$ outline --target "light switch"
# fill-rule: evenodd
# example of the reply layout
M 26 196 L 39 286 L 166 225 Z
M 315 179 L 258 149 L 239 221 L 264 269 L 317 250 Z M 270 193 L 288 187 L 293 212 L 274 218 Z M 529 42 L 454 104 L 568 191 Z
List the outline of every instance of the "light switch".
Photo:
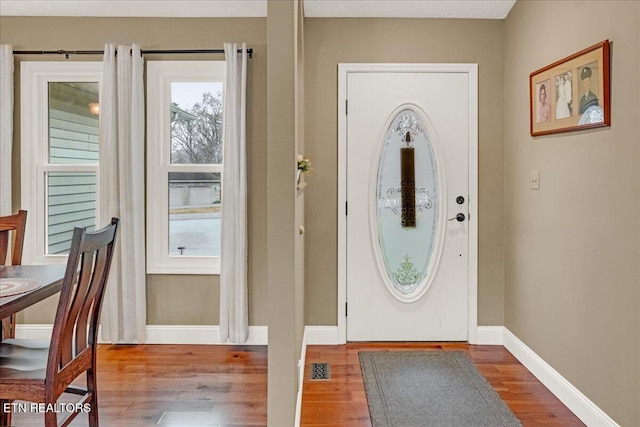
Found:
M 539 179 L 540 181 L 540 176 L 539 171 L 535 170 L 531 170 L 530 181 L 530 188 L 534 190 L 539 190 L 540 188 Z

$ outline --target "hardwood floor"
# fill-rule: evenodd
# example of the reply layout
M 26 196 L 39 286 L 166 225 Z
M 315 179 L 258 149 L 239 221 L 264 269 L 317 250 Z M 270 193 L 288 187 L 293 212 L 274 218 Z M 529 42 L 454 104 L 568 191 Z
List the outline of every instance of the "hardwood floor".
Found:
M 324 426 L 338 426 L 361 427 L 371 426 L 365 392 L 358 359 L 358 350 L 394 350 L 465 351 L 473 361 L 479 371 L 489 382 L 525 426 L 562 426 L 585 425 L 502 346 L 471 346 L 461 343 L 349 343 L 342 346 L 308 346 L 307 348 L 301 419 L 301 427 Z M 311 363 L 330 363 L 331 381 L 309 381 L 309 367 Z
M 192 426 L 267 426 L 267 346 L 142 345 L 136 346 L 113 345 L 100 345 L 98 351 L 100 421 L 102 427 L 157 426 L 163 427 Z M 421 350 L 442 351 L 461 350 L 467 352 L 478 368 L 525 426 L 560 426 L 583 425 L 580 421 L 539 382 L 502 346 L 471 346 L 455 343 L 350 343 L 342 346 L 309 346 L 307 350 L 301 419 L 301 427 L 319 426 L 350 427 L 371 426 L 357 354 L 359 350 Z M 309 381 L 309 365 L 313 361 L 330 363 L 331 381 Z M 35 413 L 13 413 L 13 426 L 42 426 L 43 415 Z M 87 416 L 81 413 L 70 426 L 87 426 Z M 73 396 L 63 401 L 73 402 Z
M 101 345 L 98 349 L 98 390 L 100 427 L 156 426 L 164 427 L 191 426 L 265 426 L 267 422 L 267 346 L 150 345 Z M 13 413 L 14 426 L 43 426 L 42 414 L 26 413 Z M 80 413 L 70 426 L 87 426 L 87 416 Z M 74 396 L 70 396 L 67 401 L 74 401 Z

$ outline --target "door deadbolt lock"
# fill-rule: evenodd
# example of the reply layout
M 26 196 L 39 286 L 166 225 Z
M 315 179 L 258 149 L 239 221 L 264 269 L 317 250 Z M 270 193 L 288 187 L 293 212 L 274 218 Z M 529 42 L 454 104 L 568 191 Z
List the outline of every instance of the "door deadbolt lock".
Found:
M 456 203 L 460 205 L 464 203 L 465 202 L 465 198 L 462 196 L 458 196 L 456 199 Z
M 461 213 L 459 213 L 453 218 L 447 219 L 450 221 L 456 220 L 459 222 L 463 222 L 466 218 L 465 214 Z

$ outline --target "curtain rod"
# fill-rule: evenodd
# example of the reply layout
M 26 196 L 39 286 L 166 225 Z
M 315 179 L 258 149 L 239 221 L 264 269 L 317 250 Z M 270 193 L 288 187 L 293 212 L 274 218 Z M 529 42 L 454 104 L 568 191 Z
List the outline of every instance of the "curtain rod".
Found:
M 55 50 L 51 51 L 14 51 L 14 55 L 24 55 L 39 54 L 41 55 L 52 54 L 66 55 L 67 60 L 70 54 L 77 55 L 100 55 L 104 54 L 104 50 L 79 50 L 75 51 L 59 50 Z M 225 53 L 224 49 L 184 49 L 182 50 L 141 50 L 141 54 L 181 54 L 204 53 Z M 252 58 L 253 52 L 253 48 L 247 48 L 246 50 L 249 58 Z M 242 53 L 242 49 L 238 49 L 238 53 Z

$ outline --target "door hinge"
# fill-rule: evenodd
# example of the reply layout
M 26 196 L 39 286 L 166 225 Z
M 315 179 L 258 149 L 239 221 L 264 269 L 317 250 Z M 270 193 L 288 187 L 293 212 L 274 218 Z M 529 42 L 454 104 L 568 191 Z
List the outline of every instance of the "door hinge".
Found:
M 345 102 L 345 115 L 348 115 L 348 99 L 346 99 Z
M 348 214 L 348 202 L 345 202 L 345 216 L 349 215 Z
M 348 315 L 348 304 L 349 303 L 345 302 L 345 317 L 349 316 Z

